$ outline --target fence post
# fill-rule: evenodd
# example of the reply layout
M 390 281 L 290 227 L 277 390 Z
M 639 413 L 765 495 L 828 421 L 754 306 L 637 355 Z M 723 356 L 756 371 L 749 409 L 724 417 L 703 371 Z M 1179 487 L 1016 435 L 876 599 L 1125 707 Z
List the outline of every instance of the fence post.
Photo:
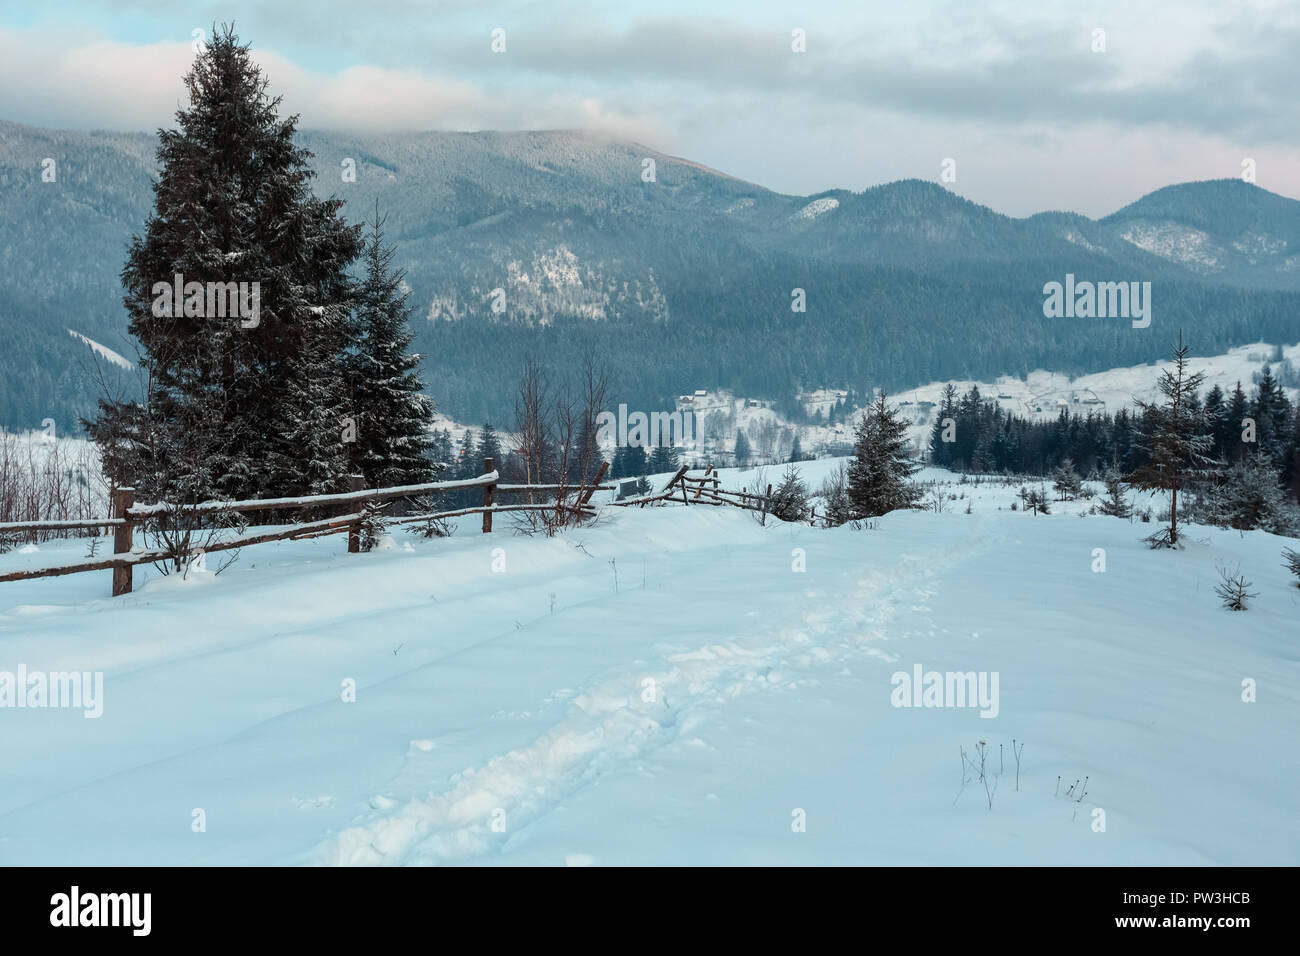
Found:
M 133 546 L 133 524 L 127 513 L 134 503 L 134 490 L 131 486 L 116 489 L 113 498 L 113 517 L 124 518 L 126 523 L 115 526 L 113 550 L 115 554 L 129 553 Z M 117 596 L 131 592 L 133 585 L 133 568 L 130 564 L 114 566 L 113 571 L 112 595 Z
M 489 509 L 493 506 L 495 483 L 484 485 L 483 494 L 483 508 Z M 482 530 L 484 534 L 492 532 L 492 510 L 485 510 L 483 516 Z M 494 458 L 484 458 L 484 474 L 491 473 L 494 469 Z
M 360 523 L 349 524 L 347 553 L 359 553 L 361 544 L 361 527 Z M 364 490 L 365 486 L 364 475 L 350 475 L 349 484 L 349 491 L 354 492 Z M 344 510 L 346 514 L 347 508 L 354 507 L 354 503 L 348 503 Z

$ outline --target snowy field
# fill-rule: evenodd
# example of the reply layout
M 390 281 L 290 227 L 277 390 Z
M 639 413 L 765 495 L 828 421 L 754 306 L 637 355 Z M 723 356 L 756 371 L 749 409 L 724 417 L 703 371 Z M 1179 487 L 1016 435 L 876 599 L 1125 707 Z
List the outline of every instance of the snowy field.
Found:
M 951 482 L 946 513 L 892 513 L 868 531 L 760 523 L 733 508 L 608 509 L 594 525 L 551 539 L 513 535 L 505 515 L 487 537 L 468 519 L 449 540 L 398 535 L 390 549 L 348 556 L 342 537 L 249 547 L 227 571 L 168 578 L 137 568 L 135 593 L 110 600 L 107 571 L 0 585 L 0 670 L 103 672 L 102 717 L 71 709 L 0 709 L 0 864 L 1291 864 L 1299 863 L 1300 594 L 1280 562 L 1286 538 L 1191 526 L 1182 553 L 1149 552 L 1140 541 L 1155 525 L 1081 514 L 1091 502 L 1057 504 L 1049 517 L 1009 511 L 1015 487 L 960 484 L 944 471 L 918 476 Z M 997 674 L 996 717 L 972 707 L 895 707 L 893 674 L 921 670 Z M 1240 567 L 1259 595 L 1244 614 L 1222 610 L 1213 591 L 1219 566 Z M 4 569 L 79 559 L 86 542 L 59 541 L 0 556 Z M 960 761 L 986 741 L 988 790 Z M 836 461 L 803 465 L 814 489 Z M 1087 777 L 1084 800 L 1059 794 Z M 725 473 L 728 485 L 754 485 L 755 476 Z M 1012 739 L 1024 743 L 1017 788 Z M 1242 701 L 1245 680 L 1256 682 L 1257 702 Z M 1094 572 L 1097 548 L 1105 549 L 1106 572 Z

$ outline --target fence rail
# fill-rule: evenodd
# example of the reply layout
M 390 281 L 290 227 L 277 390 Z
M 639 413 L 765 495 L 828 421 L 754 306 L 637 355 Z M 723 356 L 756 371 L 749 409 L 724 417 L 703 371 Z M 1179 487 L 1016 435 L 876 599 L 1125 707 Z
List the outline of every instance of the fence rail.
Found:
M 56 531 L 103 527 L 113 527 L 125 524 L 127 519 L 121 518 L 106 518 L 102 519 L 57 519 L 28 522 L 12 522 L 0 523 L 0 533 L 38 531 L 51 530 Z
M 256 511 L 327 507 L 333 505 L 361 503 L 372 500 L 392 500 L 497 484 L 500 475 L 494 470 L 489 470 L 477 478 L 375 489 L 355 489 L 348 492 L 312 496 L 236 501 L 210 501 L 192 505 L 179 506 L 189 513 L 256 512 Z M 130 507 L 127 518 L 145 518 L 177 509 L 178 505 L 162 502 L 154 504 Z M 530 486 L 500 486 L 507 489 L 526 489 Z
M 385 524 L 393 525 L 432 522 L 448 518 L 482 513 L 482 533 L 491 533 L 493 514 L 531 511 L 565 513 L 578 519 L 594 517 L 599 513 L 590 502 L 595 492 L 617 490 L 617 484 L 601 484 L 609 465 L 604 462 L 592 484 L 501 484 L 493 459 L 485 459 L 483 474 L 476 478 L 365 490 L 360 476 L 352 476 L 349 492 L 322 495 L 236 501 L 209 501 L 186 506 L 165 502 L 135 505 L 133 488 L 118 488 L 113 495 L 113 516 L 105 518 L 1 523 L 0 532 L 22 532 L 87 528 L 111 528 L 115 535 L 112 555 L 45 567 L 0 573 L 0 583 L 92 571 L 113 570 L 113 597 L 131 592 L 134 565 L 184 558 L 282 540 L 296 540 L 347 532 L 349 553 L 360 552 L 362 525 L 368 512 L 355 511 L 259 533 L 212 540 L 196 548 L 142 549 L 134 545 L 134 528 L 169 515 L 191 516 L 253 513 L 276 510 L 317 509 L 397 500 L 454 491 L 482 488 L 483 505 L 445 511 L 384 518 Z M 767 487 L 767 496 L 724 490 L 711 466 L 702 477 L 690 477 L 683 465 L 658 493 L 608 503 L 619 508 L 680 501 L 684 504 L 728 505 L 767 513 L 772 487 Z M 499 505 L 495 495 L 540 494 L 556 496 L 554 501 Z

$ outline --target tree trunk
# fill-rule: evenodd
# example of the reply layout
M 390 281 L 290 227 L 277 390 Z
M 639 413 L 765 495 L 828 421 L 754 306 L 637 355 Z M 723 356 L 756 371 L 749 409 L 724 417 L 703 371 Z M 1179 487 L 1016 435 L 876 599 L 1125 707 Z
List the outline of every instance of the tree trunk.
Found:
M 1172 489 L 1171 508 L 1170 542 L 1171 547 L 1177 545 L 1177 502 L 1178 488 L 1175 484 Z

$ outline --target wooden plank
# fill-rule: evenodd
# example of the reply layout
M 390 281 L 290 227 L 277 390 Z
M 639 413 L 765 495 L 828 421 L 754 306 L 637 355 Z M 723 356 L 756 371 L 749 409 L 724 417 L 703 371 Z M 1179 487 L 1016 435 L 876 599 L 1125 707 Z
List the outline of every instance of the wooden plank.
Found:
M 760 502 L 767 500 L 761 496 L 727 489 L 717 488 L 705 488 L 704 492 L 708 494 L 727 496 L 731 496 L 745 500 L 750 500 Z
M 362 512 L 350 514 L 292 526 L 261 534 L 241 536 L 212 542 L 200 548 L 191 549 L 190 554 L 198 552 L 213 553 L 279 540 L 294 539 L 315 534 L 341 532 L 362 517 Z M 111 569 L 173 558 L 172 552 L 163 548 L 129 553 L 117 552 L 105 558 L 0 574 L 0 582 L 64 575 L 77 572 Z
M 575 486 L 568 484 L 498 484 L 495 491 L 499 494 L 517 494 L 533 492 L 550 493 L 557 493 L 561 491 L 575 491 Z M 602 485 L 598 484 L 593 486 L 585 486 L 592 492 L 600 490 L 617 490 L 617 485 L 610 484 Z M 604 464 L 608 468 L 608 463 Z
M 617 487 L 613 485 L 601 486 L 600 481 L 604 477 L 610 466 L 610 462 L 602 460 L 602 463 L 593 485 L 581 498 L 579 505 L 587 505 L 596 490 L 611 490 Z
M 553 511 L 557 506 L 553 503 L 532 503 L 530 504 L 495 504 L 489 508 L 477 506 L 442 512 L 403 516 L 387 520 L 389 525 L 401 525 L 475 514 L 494 513 L 517 511 Z M 585 516 L 594 517 L 599 513 L 593 506 L 580 509 Z M 573 510 L 574 506 L 565 505 L 566 510 Z
M 115 518 L 90 519 L 46 520 L 30 522 L 22 522 L 0 523 L 0 532 L 51 531 L 121 526 L 126 523 L 126 518 Z
M 679 468 L 679 469 L 675 476 L 665 485 L 662 491 L 666 492 L 673 488 L 674 485 L 681 481 L 688 469 L 688 466 L 684 465 Z
M 607 505 L 614 507 L 627 507 L 635 505 L 642 505 L 663 500 L 667 500 L 670 496 L 670 492 L 662 492 L 657 494 L 632 498 L 624 499 L 620 501 L 608 502 Z
M 472 479 L 429 483 L 324 495 L 237 501 L 213 501 L 181 506 L 188 513 L 250 512 L 268 510 L 287 510 L 299 508 L 360 503 L 372 498 L 386 500 L 454 490 L 474 488 L 493 483 L 499 478 L 495 471 Z M 166 502 L 134 506 L 126 517 L 134 519 L 146 518 L 176 507 Z
M 234 501 L 210 501 L 181 507 L 191 513 L 250 512 L 269 510 L 280 510 L 338 504 L 353 504 L 370 499 L 387 500 L 479 487 L 493 483 L 499 476 L 495 471 L 470 479 L 450 481 L 314 496 Z M 545 484 L 496 484 L 496 493 L 522 494 L 532 492 L 550 493 L 573 489 L 573 485 Z M 158 514 L 176 506 L 165 503 L 136 505 L 132 508 L 130 517 L 137 520 Z M 119 523 L 121 519 L 87 519 L 85 527 L 110 526 Z M 618 489 L 616 484 L 595 485 L 592 490 L 612 491 Z M 46 522 L 22 523 L 33 526 L 46 524 Z M 10 526 L 0 524 L 0 531 Z M 23 530 L 18 526 L 13 526 L 13 530 Z
M 296 525 L 270 532 L 253 535 L 249 535 L 216 541 L 206 545 L 201 549 L 206 553 L 219 552 L 278 540 L 293 539 L 332 529 L 340 532 L 349 528 L 362 518 L 362 511 Z
M 297 534 L 291 536 L 288 540 L 311 540 L 336 534 L 345 533 L 348 529 L 344 527 L 335 528 Z
M 0 582 L 5 582 L 57 576 L 90 571 L 111 570 L 164 559 L 170 556 L 167 551 L 154 550 L 123 554 L 116 553 L 105 558 L 10 572 L 0 574 Z

